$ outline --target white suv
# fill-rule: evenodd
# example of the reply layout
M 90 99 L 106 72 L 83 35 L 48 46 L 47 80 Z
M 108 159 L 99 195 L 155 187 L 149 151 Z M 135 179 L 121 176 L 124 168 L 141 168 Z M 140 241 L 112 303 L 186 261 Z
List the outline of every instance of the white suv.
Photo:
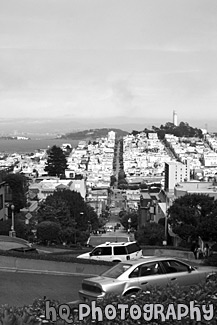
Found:
M 89 253 L 85 253 L 78 256 L 76 257 L 81 258 L 99 260 L 121 262 L 119 261 L 134 260 L 140 258 L 142 255 L 142 250 L 139 246 L 137 242 L 133 241 L 135 242 L 107 242 L 96 247 Z

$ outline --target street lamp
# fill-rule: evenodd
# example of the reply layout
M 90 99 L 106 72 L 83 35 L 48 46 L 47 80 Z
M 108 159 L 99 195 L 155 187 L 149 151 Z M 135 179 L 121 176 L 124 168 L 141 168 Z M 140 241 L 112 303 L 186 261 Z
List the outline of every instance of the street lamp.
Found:
M 165 236 L 165 240 L 163 241 L 163 245 L 166 246 L 167 245 L 168 235 L 168 216 L 166 212 L 165 219 L 165 230 L 164 228 Z
M 14 209 L 15 207 L 12 203 L 11 207 L 12 215 L 12 220 L 11 231 L 9 232 L 9 236 L 12 237 L 16 237 L 16 233 L 14 227 Z
M 167 246 L 168 238 L 168 216 L 169 218 L 168 211 L 168 205 L 167 196 L 166 199 L 166 206 L 165 221 L 165 230 L 164 228 L 165 234 L 165 238 L 163 242 L 163 245 L 166 246 Z
M 90 234 L 91 232 L 91 223 L 92 222 L 88 221 L 88 230 Z
M 129 218 L 128 221 L 128 234 L 130 232 L 131 226 L 131 218 Z

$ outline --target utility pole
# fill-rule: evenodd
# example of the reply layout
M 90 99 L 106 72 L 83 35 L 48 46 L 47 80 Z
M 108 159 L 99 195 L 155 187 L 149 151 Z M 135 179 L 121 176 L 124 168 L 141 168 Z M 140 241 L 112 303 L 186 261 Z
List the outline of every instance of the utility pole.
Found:
M 165 239 L 163 243 L 163 245 L 167 246 L 165 245 L 167 245 L 168 235 L 168 211 L 167 213 L 168 208 L 167 195 L 166 197 L 166 206 L 165 221 Z
M 14 227 L 15 229 L 14 224 L 14 208 L 15 208 L 13 204 L 11 206 L 12 216 L 12 220 L 11 231 L 9 232 L 9 236 L 12 237 L 16 237 L 16 233 Z

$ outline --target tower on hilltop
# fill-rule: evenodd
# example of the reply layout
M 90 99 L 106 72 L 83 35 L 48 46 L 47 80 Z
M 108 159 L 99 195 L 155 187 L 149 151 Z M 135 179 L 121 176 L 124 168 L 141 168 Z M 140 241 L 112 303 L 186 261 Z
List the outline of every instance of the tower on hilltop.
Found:
M 177 116 L 177 114 L 175 110 L 173 112 L 173 123 L 176 127 L 178 125 Z

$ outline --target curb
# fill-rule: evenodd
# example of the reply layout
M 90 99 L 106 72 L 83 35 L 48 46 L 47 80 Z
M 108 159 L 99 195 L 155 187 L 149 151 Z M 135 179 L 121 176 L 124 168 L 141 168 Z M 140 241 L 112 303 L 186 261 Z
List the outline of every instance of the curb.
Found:
M 22 269 L 14 268 L 4 267 L 0 267 L 0 272 L 7 272 L 22 273 L 39 274 L 51 275 L 72 276 L 78 276 L 91 277 L 98 276 L 95 274 L 74 273 L 66 272 L 51 271 L 28 269 Z

